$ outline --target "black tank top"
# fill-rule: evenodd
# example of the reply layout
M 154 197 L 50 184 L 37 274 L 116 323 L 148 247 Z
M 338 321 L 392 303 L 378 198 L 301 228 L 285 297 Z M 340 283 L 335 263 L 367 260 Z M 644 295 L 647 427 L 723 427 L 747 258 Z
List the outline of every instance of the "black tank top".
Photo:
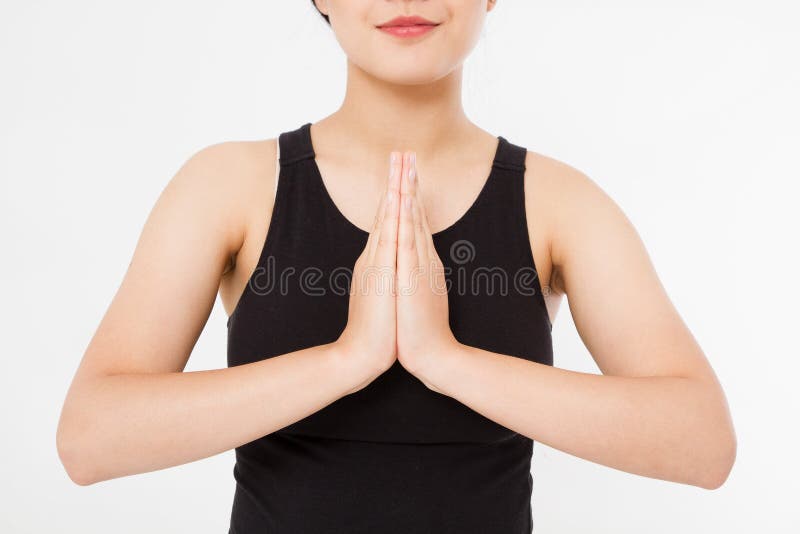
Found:
M 432 391 L 397 362 L 363 389 L 343 397 L 299 421 L 236 448 L 233 472 L 236 483 L 229 534 L 473 534 L 531 534 L 533 523 L 531 508 L 532 477 L 530 471 L 533 441 L 485 417 L 451 397 Z M 255 270 L 228 321 L 227 366 L 232 367 L 335 341 L 346 325 L 352 269 L 369 234 L 349 221 L 330 198 L 317 165 L 310 135 L 310 122 L 279 135 L 279 179 L 268 233 Z M 432 237 L 447 273 L 450 326 L 456 339 L 463 344 L 552 366 L 551 326 L 532 255 L 526 222 L 523 182 L 526 150 L 499 136 L 491 171 L 476 200 L 457 221 Z

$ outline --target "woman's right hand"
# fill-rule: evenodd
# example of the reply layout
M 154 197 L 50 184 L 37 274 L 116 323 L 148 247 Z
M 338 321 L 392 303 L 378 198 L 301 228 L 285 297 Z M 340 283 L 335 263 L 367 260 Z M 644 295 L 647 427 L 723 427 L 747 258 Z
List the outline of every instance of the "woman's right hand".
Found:
M 337 351 L 347 367 L 363 378 L 349 393 L 360 390 L 393 365 L 396 360 L 396 248 L 399 217 L 400 179 L 402 168 L 402 156 L 400 152 L 392 151 L 390 161 L 389 178 L 364 249 L 355 262 L 351 283 L 347 325 L 334 343 Z

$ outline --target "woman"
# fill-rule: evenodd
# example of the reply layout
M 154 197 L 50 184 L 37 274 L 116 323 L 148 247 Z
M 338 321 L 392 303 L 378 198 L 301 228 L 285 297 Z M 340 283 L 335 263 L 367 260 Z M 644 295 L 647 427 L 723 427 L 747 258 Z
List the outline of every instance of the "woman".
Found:
M 713 489 L 724 483 L 735 457 L 736 441 L 724 394 L 705 356 L 667 297 L 636 231 L 615 203 L 586 176 L 569 166 L 482 130 L 469 121 L 459 103 L 463 64 L 496 0 L 432 0 L 421 2 L 318 0 L 315 5 L 334 31 L 349 60 L 347 92 L 341 108 L 328 117 L 260 142 L 228 142 L 206 147 L 190 158 L 166 187 L 147 220 L 125 278 L 84 355 L 65 402 L 58 430 L 58 451 L 71 478 L 80 485 L 182 464 L 236 448 L 235 491 L 229 531 L 236 533 L 528 533 L 532 531 L 530 462 L 534 439 L 577 456 L 632 473 Z M 551 322 L 565 294 L 577 327 L 603 376 L 553 368 Z M 218 291 L 228 313 L 228 369 L 182 372 L 213 305 Z

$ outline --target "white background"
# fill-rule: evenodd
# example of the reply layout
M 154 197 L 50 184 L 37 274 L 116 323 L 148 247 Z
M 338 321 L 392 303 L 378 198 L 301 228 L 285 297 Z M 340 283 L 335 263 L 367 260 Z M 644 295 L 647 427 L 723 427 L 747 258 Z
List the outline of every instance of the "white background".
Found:
M 738 458 L 727 484 L 715 491 L 641 477 L 588 462 L 536 443 L 533 464 L 535 533 L 800 532 L 796 503 L 800 490 L 797 447 L 798 303 L 797 211 L 800 149 L 800 18 L 796 2 L 500 0 L 466 66 L 463 103 L 470 117 L 484 129 L 583 170 L 614 198 L 637 227 L 676 306 L 706 352 L 726 389 L 738 434 Z M 0 222 L 3 282 L 0 391 L 2 416 L 0 531 L 5 533 L 226 532 L 234 488 L 232 451 L 182 466 L 81 487 L 70 482 L 57 457 L 54 433 L 64 396 L 80 358 L 124 274 L 146 216 L 169 178 L 194 151 L 218 141 L 268 138 L 333 112 L 343 99 L 345 58 L 332 34 L 307 1 L 38 2 L 0 3 Z M 582 344 L 564 303 L 554 326 L 556 366 L 599 373 Z M 218 302 L 186 370 L 225 367 L 225 313 Z

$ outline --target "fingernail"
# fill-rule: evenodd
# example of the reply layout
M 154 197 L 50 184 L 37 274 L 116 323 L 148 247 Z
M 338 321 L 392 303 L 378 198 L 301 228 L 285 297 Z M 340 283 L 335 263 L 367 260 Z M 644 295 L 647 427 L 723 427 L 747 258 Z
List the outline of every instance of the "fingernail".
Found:
M 390 155 L 390 164 L 392 165 L 396 164 L 397 160 L 397 153 L 394 151 L 392 151 Z
M 392 201 L 393 197 L 393 192 L 392 190 L 388 190 L 386 196 L 386 202 L 389 203 Z
M 412 165 L 412 166 L 416 164 L 416 153 L 414 152 L 412 152 L 411 156 L 410 161 Z
M 412 166 L 409 171 L 409 180 L 412 184 L 413 183 L 416 175 L 415 168 L 416 167 Z

